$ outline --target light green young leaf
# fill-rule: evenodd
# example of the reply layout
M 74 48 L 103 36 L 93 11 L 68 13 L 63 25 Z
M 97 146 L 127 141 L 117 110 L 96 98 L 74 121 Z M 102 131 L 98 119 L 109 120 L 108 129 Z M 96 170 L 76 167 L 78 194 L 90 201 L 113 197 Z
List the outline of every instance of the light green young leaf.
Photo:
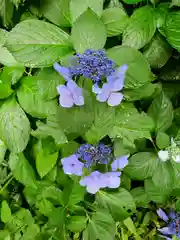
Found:
M 103 11 L 102 17 L 102 21 L 104 22 L 107 32 L 107 36 L 110 37 L 120 35 L 125 29 L 127 25 L 129 20 L 128 16 L 123 8 L 113 7 L 115 8 L 108 8 Z
M 170 138 L 166 133 L 162 132 L 158 132 L 156 138 L 156 146 L 157 144 L 158 148 L 163 149 L 169 146 L 170 142 Z
M 117 111 L 115 119 L 115 123 L 112 129 L 108 135 L 112 138 L 120 138 L 123 140 L 124 146 L 135 147 L 134 142 L 137 139 L 144 138 L 151 139 L 151 132 L 154 128 L 154 124 L 153 120 L 144 113 L 139 113 L 136 108 L 135 108 L 130 104 L 124 103 L 126 104 L 121 104 L 117 109 Z
M 45 124 L 39 121 L 35 124 L 37 125 L 37 129 L 36 130 L 31 132 L 31 136 L 32 135 L 37 138 L 42 139 L 47 137 L 48 136 L 52 136 L 57 144 L 59 145 L 63 144 L 67 142 L 67 139 L 64 133 L 60 127 L 60 126 L 55 123 L 49 121 Z
M 168 43 L 158 34 L 152 39 L 152 40 L 148 46 L 143 53 L 146 58 L 153 69 L 154 68 L 160 68 L 165 65 L 167 61 L 168 61 L 172 54 L 172 49 Z
M 76 21 L 80 16 L 81 15 L 89 8 L 100 17 L 102 13 L 103 9 L 103 0 L 83 0 L 85 1 L 77 0 L 70 0 L 70 7 L 72 22 Z
M 0 82 L 0 99 L 4 99 L 10 96 L 13 92 L 13 91 L 9 85 L 8 84 L 4 84 L 1 79 Z
M 148 115 L 152 117 L 153 118 L 156 125 L 156 131 L 160 131 L 164 132 L 165 131 L 171 126 L 173 119 L 173 107 L 171 102 L 164 93 L 165 92 L 161 92 L 153 101 L 148 110 Z
M 18 81 L 22 76 L 24 72 L 25 68 L 20 66 L 15 66 L 11 67 L 5 66 L 3 69 L 3 71 L 1 75 L 0 74 L 0 78 L 2 81 L 3 82 L 10 85 L 12 84 L 13 85 L 17 83 Z
M 127 228 L 134 236 L 136 239 L 137 240 L 141 240 L 141 238 L 137 232 L 136 228 L 131 218 L 130 217 L 126 219 L 123 221 L 124 224 Z
M 129 23 L 123 34 L 122 44 L 128 46 L 138 49 L 139 49 L 145 46 L 152 38 L 156 30 L 156 22 L 154 10 L 152 7 L 148 6 L 143 6 L 143 7 L 136 9 L 129 21 Z
M 115 221 L 121 221 L 125 219 L 135 212 L 136 208 L 134 201 L 130 193 L 126 190 L 122 188 L 121 188 L 117 191 L 119 192 L 111 193 L 100 191 L 96 196 L 96 200 L 101 207 L 107 208 L 110 212 Z
M 179 8 L 180 4 L 180 0 L 172 0 L 170 7 L 171 5 L 171 7 L 176 6 L 178 6 Z
M 103 209 L 98 209 L 93 215 L 91 221 L 90 220 L 87 227 L 83 233 L 83 239 L 86 240 L 98 239 L 101 240 L 113 240 L 115 235 L 116 227 L 112 217 L 109 213 L 109 212 Z
M 12 23 L 12 18 L 13 14 L 14 6 L 10 0 L 0 0 L 0 16 L 2 20 L 4 26 L 8 28 Z
M 100 103 L 96 101 L 95 105 L 94 106 L 94 119 L 92 127 L 86 132 L 85 136 L 88 142 L 90 143 L 94 143 L 94 144 L 98 142 L 110 132 L 113 126 L 115 117 L 115 108 L 111 107 L 110 107 L 105 103 Z
M 25 111 L 34 117 L 41 118 L 45 118 L 52 114 L 55 114 L 58 108 L 57 101 L 55 100 L 48 100 L 49 95 L 56 94 L 55 91 L 55 84 L 53 83 L 51 87 L 47 89 L 47 84 L 45 88 L 45 83 L 42 79 L 37 76 L 33 76 L 31 77 L 26 77 L 22 78 L 21 85 L 17 92 L 18 99 L 20 104 Z
M 58 156 L 58 152 L 57 152 L 50 154 L 46 154 L 42 148 L 37 154 L 36 157 L 36 167 L 39 174 L 41 178 L 42 178 L 49 173 L 51 169 L 55 166 Z
M 33 168 L 28 161 L 24 156 L 23 153 L 17 154 L 12 154 L 11 152 L 9 160 L 9 166 L 14 176 L 18 181 L 26 186 L 30 186 L 34 187 L 35 185 L 36 178 L 35 175 Z
M 69 40 L 69 35 L 54 25 L 44 21 L 33 19 L 28 19 L 28 20 L 21 22 L 14 27 L 9 33 L 5 45 L 17 61 L 23 64 L 27 67 L 46 67 L 51 65 L 62 57 L 71 52 L 72 50 L 71 44 Z
M 29 140 L 30 130 L 30 125 L 29 121 L 24 112 L 20 107 L 14 98 L 12 98 L 4 102 L 0 109 L 0 137 L 5 144 L 9 150 L 15 153 L 19 153 L 23 151 L 26 147 Z
M 71 26 L 70 21 L 71 23 L 70 14 L 69 6 L 70 4 L 70 0 L 41 0 L 40 3 L 40 11 L 45 18 L 46 18 L 53 23 L 59 26 L 64 27 L 69 27 Z
M 88 217 L 83 216 L 70 216 L 67 221 L 67 229 L 71 231 L 72 232 L 79 232 L 84 231 L 82 230 L 86 228 L 87 218 Z
M 156 170 L 160 160 L 158 158 L 154 153 L 148 152 L 140 152 L 133 155 L 133 156 L 129 158 L 129 162 L 128 166 L 124 169 L 124 172 L 129 175 L 132 179 L 139 180 L 144 180 L 153 176 L 153 175 Z
M 81 15 L 74 23 L 72 29 L 71 35 L 73 44 L 76 51 L 81 53 L 90 48 L 93 49 L 101 49 L 104 47 L 106 40 L 106 31 L 105 26 L 103 23 L 95 13 L 89 9 Z
M 119 66 L 126 64 L 128 65 L 128 68 L 125 79 L 125 88 L 128 88 L 133 89 L 138 88 L 151 81 L 152 81 L 152 75 L 149 64 L 145 57 L 138 51 L 135 49 L 125 46 L 117 46 L 108 50 L 108 54 L 109 58 L 113 60 Z
M 6 200 L 3 200 L 1 204 L 1 221 L 5 223 L 10 222 L 12 217 L 11 212 L 11 210 Z
M 166 17 L 165 25 L 164 27 L 165 35 L 168 41 L 171 45 L 172 46 L 179 51 L 180 51 L 180 40 L 179 42 L 180 36 L 180 12 L 178 11 L 172 11 L 174 12 L 169 12 Z

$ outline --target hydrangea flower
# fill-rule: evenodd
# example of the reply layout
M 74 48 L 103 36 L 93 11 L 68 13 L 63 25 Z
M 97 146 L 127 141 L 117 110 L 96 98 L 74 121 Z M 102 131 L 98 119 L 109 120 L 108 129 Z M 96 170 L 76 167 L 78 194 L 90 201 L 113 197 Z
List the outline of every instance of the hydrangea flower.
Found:
M 88 176 L 86 176 L 80 180 L 80 185 L 82 186 L 86 186 L 87 192 L 92 193 L 90 194 L 94 194 L 96 193 L 102 188 L 108 187 L 109 188 L 116 188 L 120 186 L 120 177 L 121 173 L 119 172 L 108 172 L 103 174 L 98 171 L 94 171 Z
M 72 76 L 69 70 L 69 68 L 64 67 L 60 65 L 56 62 L 53 64 L 54 69 L 67 81 L 68 81 L 72 80 Z
M 58 93 L 60 94 L 59 100 L 59 104 L 63 107 L 67 108 L 71 108 L 74 105 L 80 106 L 84 105 L 84 99 L 83 95 L 82 88 L 79 87 L 73 80 L 69 80 L 66 85 L 59 85 L 57 88 Z
M 158 153 L 158 155 L 159 159 L 163 161 L 163 162 L 167 161 L 170 157 L 169 155 L 169 151 L 165 150 L 160 150 Z
M 104 83 L 101 89 L 100 87 L 99 89 L 98 85 L 94 85 L 93 88 L 93 92 L 97 94 L 96 97 L 97 100 L 101 102 L 107 102 L 109 106 L 116 106 L 120 104 L 123 98 L 123 94 L 119 92 L 123 88 L 124 84 L 125 74 L 127 70 L 127 65 L 124 65 L 116 69 L 116 71 L 109 76 L 107 78 L 107 83 Z
M 107 57 L 104 50 L 94 50 L 88 49 L 82 54 L 76 54 L 76 64 L 73 65 L 69 67 L 71 75 L 75 76 L 79 76 L 81 75 L 94 81 L 94 83 L 99 83 L 102 79 L 103 77 L 107 77 L 113 73 L 114 72 L 115 64 L 114 62 Z
M 111 160 L 112 154 L 111 156 L 112 150 L 109 146 L 107 146 L 101 142 L 100 144 L 96 145 L 88 144 L 84 144 L 80 146 L 76 154 L 77 154 L 78 157 L 85 161 L 85 166 L 88 167 L 92 166 L 94 164 L 98 163 L 102 164 L 106 164 Z
M 128 159 L 129 155 L 124 155 L 126 156 L 122 156 L 119 158 L 115 159 L 111 165 L 112 170 L 115 171 L 119 169 L 123 169 L 124 167 L 128 165 Z
M 168 240 L 171 240 L 173 235 L 176 235 L 179 239 L 180 237 L 180 215 L 179 213 L 175 214 L 175 213 L 172 209 L 169 214 L 168 216 L 162 209 L 158 209 L 157 212 L 158 216 L 167 223 L 167 226 L 160 229 L 158 229 L 161 234 L 163 234 L 163 237 Z
M 63 170 L 65 174 L 71 175 L 73 174 L 78 176 L 82 176 L 83 172 L 83 170 L 84 164 L 78 160 L 77 156 L 74 154 L 70 156 L 62 159 L 61 161 L 63 166 Z

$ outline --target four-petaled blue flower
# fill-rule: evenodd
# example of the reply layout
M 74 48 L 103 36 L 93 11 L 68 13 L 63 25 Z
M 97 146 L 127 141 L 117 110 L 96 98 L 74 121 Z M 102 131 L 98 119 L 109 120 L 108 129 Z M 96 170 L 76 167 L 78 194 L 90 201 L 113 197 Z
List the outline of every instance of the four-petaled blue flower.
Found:
M 167 227 L 164 227 L 160 229 L 158 229 L 160 233 L 162 233 L 164 238 L 168 240 L 171 240 L 173 235 L 174 235 L 179 238 L 180 238 L 180 215 L 179 213 L 175 214 L 175 213 L 172 209 L 169 214 L 170 215 L 166 215 L 166 214 L 162 209 L 158 209 L 157 212 L 158 216 L 167 223 Z
M 77 55 L 72 59 L 74 60 L 76 56 L 76 62 L 76 63 L 69 68 L 72 76 L 79 76 L 81 75 L 94 81 L 94 83 L 98 83 L 101 82 L 103 77 L 105 77 L 105 78 L 112 74 L 114 72 L 115 64 L 114 62 L 107 57 L 105 51 L 103 50 L 94 50 L 88 49 L 82 54 L 75 54 Z
M 59 85 L 57 88 L 57 90 L 60 95 L 59 100 L 59 104 L 63 107 L 67 108 L 71 108 L 74 105 L 80 106 L 84 105 L 84 100 L 82 88 L 79 87 L 73 80 L 69 80 L 66 85 Z
M 111 75 L 107 77 L 107 83 L 104 83 L 102 87 L 103 88 L 99 88 L 97 84 L 93 86 L 93 92 L 97 94 L 96 97 L 97 100 L 101 102 L 107 102 L 109 106 L 116 106 L 120 104 L 123 98 L 123 94 L 119 92 L 123 88 L 124 84 L 125 74 L 127 70 L 127 65 L 122 65 L 121 67 L 117 68 L 115 72 Z
M 115 171 L 119 169 L 123 169 L 124 167 L 128 165 L 128 159 L 129 155 L 124 155 L 126 156 L 122 156 L 119 158 L 115 159 L 111 165 L 112 170 Z
M 78 160 L 77 156 L 74 154 L 70 156 L 62 159 L 61 160 L 63 166 L 63 170 L 65 174 L 71 175 L 73 174 L 78 176 L 82 176 L 83 172 L 83 170 L 84 164 Z

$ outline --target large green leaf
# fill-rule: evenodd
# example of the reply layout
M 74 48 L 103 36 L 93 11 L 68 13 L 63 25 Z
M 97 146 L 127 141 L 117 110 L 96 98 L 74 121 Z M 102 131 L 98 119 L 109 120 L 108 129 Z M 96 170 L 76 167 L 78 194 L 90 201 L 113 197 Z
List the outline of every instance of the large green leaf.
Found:
M 9 166 L 15 178 L 20 182 L 26 186 L 30 186 L 34 187 L 35 185 L 35 180 L 36 180 L 34 171 L 32 167 L 28 161 L 24 156 L 23 153 L 19 153 L 21 154 L 11 154 L 9 160 Z
M 65 27 L 69 27 L 70 25 L 70 13 L 69 8 L 70 0 L 41 0 L 40 3 L 40 11 L 43 15 L 46 18 L 53 23 L 59 26 Z
M 149 202 L 150 202 L 149 196 L 148 195 L 145 191 L 143 187 L 138 187 L 133 189 L 132 188 L 131 193 L 137 207 L 147 207 Z
M 27 144 L 29 140 L 30 130 L 30 124 L 28 119 L 23 111 L 15 100 L 16 99 L 9 99 L 4 103 L 0 109 L 0 137 L 3 141 L 10 151 L 18 153 L 22 152 L 26 147 Z
M 6 27 L 10 27 L 8 26 L 12 24 L 13 9 L 14 9 L 13 3 L 9 0 L 0 0 L 0 16 L 2 20 L 3 24 Z
M 157 27 L 161 33 L 161 28 L 162 28 L 164 24 L 166 19 L 166 15 L 168 14 L 169 10 L 169 2 L 162 2 L 164 3 L 160 3 L 155 10 L 156 19 L 157 25 Z
M 103 210 L 105 209 L 98 209 L 93 215 L 87 226 L 87 227 L 83 233 L 83 239 L 86 240 L 98 239 L 101 240 L 113 240 L 115 235 L 116 227 L 112 217 L 109 213 L 110 212 Z
M 125 46 L 117 46 L 108 50 L 108 55 L 111 59 L 115 61 L 118 66 L 125 64 L 129 65 L 128 66 L 128 68 L 125 79 L 125 88 L 129 88 L 133 89 L 138 88 L 151 81 L 152 79 L 152 75 L 149 64 L 145 57 L 138 51 L 135 49 Z
M 137 49 L 139 49 L 145 46 L 152 38 L 156 30 L 156 22 L 154 10 L 152 7 L 148 6 L 144 6 L 144 7 L 139 8 L 134 12 L 129 21 L 129 23 L 123 34 L 122 44 L 128 46 L 133 47 Z
M 11 67 L 5 66 L 3 69 L 3 71 L 1 75 L 0 74 L 0 79 L 5 83 L 11 85 L 11 84 L 13 85 L 17 83 L 20 78 L 21 78 L 23 74 L 25 69 L 23 68 L 25 67 L 15 66 Z
M 134 146 L 134 140 L 141 138 L 144 138 L 151 139 L 151 132 L 154 128 L 154 123 L 152 119 L 148 117 L 145 113 L 141 113 L 141 114 L 130 104 L 125 103 L 127 104 L 121 104 L 117 109 L 117 111 L 115 119 L 115 123 L 112 129 L 108 135 L 112 138 L 120 138 L 122 139 L 125 146 L 135 147 Z
M 13 90 L 11 88 L 8 84 L 4 84 L 0 79 L 0 99 L 3 99 L 9 97 L 13 92 Z
M 171 102 L 168 98 L 164 93 L 165 92 L 161 92 L 153 101 L 148 110 L 148 115 L 152 117 L 154 120 L 156 124 L 156 130 L 159 131 L 165 131 L 171 126 L 173 119 L 173 107 Z
M 30 19 L 19 23 L 10 31 L 6 40 L 6 44 L 5 45 L 15 58 L 19 62 L 24 64 L 24 66 L 31 67 L 43 67 L 51 65 L 54 61 L 58 60 L 63 56 L 71 52 L 71 44 L 69 40 L 69 35 L 61 30 L 61 29 L 47 22 L 39 20 L 34 19 Z
M 174 12 L 169 12 L 167 15 L 164 28 L 165 34 L 166 37 L 168 41 L 173 47 L 179 51 L 180 51 L 180 19 L 180 12 L 178 11 L 172 11 Z
M 86 228 L 87 217 L 83 216 L 71 216 L 68 218 L 67 225 L 67 229 L 71 231 L 72 232 L 79 232 L 84 231 L 82 230 Z
M 96 102 L 94 106 L 94 120 L 92 125 L 90 129 L 86 132 L 85 136 L 88 142 L 95 143 L 96 143 L 108 134 L 111 130 L 113 126 L 115 118 L 115 108 L 113 107 L 109 107 L 106 103 L 102 103 Z
M 89 9 L 81 15 L 74 23 L 72 29 L 71 35 L 74 47 L 76 51 L 81 53 L 90 48 L 93 49 L 100 49 L 104 47 L 106 40 L 106 31 L 105 26 L 103 23 L 94 12 Z
M 103 11 L 102 17 L 102 21 L 104 22 L 107 32 L 107 36 L 110 37 L 120 35 L 125 29 L 128 23 L 129 18 L 124 9 L 116 7 L 117 8 L 113 7 L 115 8 L 108 8 Z
M 103 0 L 83 0 L 85 1 L 77 0 L 70 0 L 70 8 L 72 20 L 73 22 L 82 14 L 89 8 L 95 13 L 99 16 L 101 16 L 103 9 Z
M 136 208 L 134 201 L 130 193 L 126 190 L 122 188 L 121 188 L 115 193 L 111 193 L 100 191 L 96 196 L 96 200 L 99 204 L 99 205 L 108 209 L 110 209 L 109 210 L 115 221 L 121 221 L 125 219 L 129 216 L 131 215 L 135 212 Z
M 1 206 L 1 221 L 5 223 L 10 221 L 12 217 L 11 210 L 6 200 L 3 200 Z
M 128 165 L 124 170 L 125 173 L 129 175 L 132 179 L 141 180 L 143 180 L 152 177 L 157 168 L 158 165 L 160 160 L 158 158 L 154 153 L 148 152 L 140 152 L 135 154 L 129 159 L 129 163 Z
M 152 68 L 160 68 L 168 61 L 171 56 L 172 52 L 172 48 L 170 46 L 161 36 L 157 34 L 152 40 L 150 44 L 148 46 L 143 53 L 145 57 L 146 57 Z
M 58 78 L 56 80 L 52 75 L 52 80 L 49 81 L 48 78 L 44 78 L 40 76 L 32 76 L 30 77 L 26 77 L 22 78 L 21 83 L 21 85 L 17 92 L 18 99 L 20 104 L 25 111 L 34 117 L 41 118 L 45 118 L 50 115 L 56 113 L 57 109 L 58 109 L 57 102 L 56 100 L 50 100 L 57 95 L 56 90 L 56 85 L 59 81 Z M 51 83 L 52 84 L 48 87 L 46 86 Z

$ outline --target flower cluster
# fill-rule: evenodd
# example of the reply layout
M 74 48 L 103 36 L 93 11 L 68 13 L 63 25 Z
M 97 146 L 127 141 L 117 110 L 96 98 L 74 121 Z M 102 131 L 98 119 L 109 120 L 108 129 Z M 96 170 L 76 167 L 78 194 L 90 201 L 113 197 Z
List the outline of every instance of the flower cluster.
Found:
M 173 139 L 172 137 L 171 139 L 171 143 L 170 147 L 169 147 L 165 150 L 161 150 L 158 152 L 158 156 L 160 160 L 164 161 L 164 162 L 170 159 L 171 159 L 176 162 L 179 163 L 180 163 L 180 149 L 176 144 Z
M 80 181 L 80 185 L 85 186 L 88 192 L 94 194 L 102 188 L 116 188 L 120 186 L 120 177 L 121 173 L 116 170 L 122 170 L 128 163 L 128 156 L 123 156 L 119 158 L 115 159 L 114 158 L 112 153 L 112 149 L 108 146 L 107 146 L 102 143 L 98 144 L 99 145 L 85 144 L 81 145 L 77 152 L 74 154 L 61 160 L 63 166 L 63 170 L 65 174 L 71 175 L 73 174 L 77 176 L 82 176 L 82 179 Z M 98 164 L 107 164 L 106 165 L 111 161 L 111 170 L 113 171 L 102 173 L 96 170 L 91 172 L 89 176 L 84 176 L 84 169 L 88 169 L 89 171 Z
M 57 87 L 58 92 L 60 96 L 59 102 L 62 107 L 70 108 L 74 105 L 80 106 L 84 105 L 84 101 L 83 92 L 81 88 L 77 86 L 77 85 L 73 79 L 74 77 L 83 76 L 87 78 L 92 79 L 94 83 L 92 90 L 96 95 L 96 99 L 101 102 L 107 102 L 109 106 L 116 106 L 120 104 L 123 98 L 123 94 L 118 91 L 121 91 L 124 85 L 124 80 L 127 69 L 127 65 L 122 65 L 121 67 L 115 68 L 115 64 L 112 60 L 108 59 L 108 58 L 103 50 L 88 50 L 81 54 L 76 54 L 73 59 L 75 59 L 74 64 L 72 64 L 67 68 L 62 66 L 57 63 L 54 63 L 54 67 L 56 71 L 60 73 L 66 81 L 66 85 L 61 85 Z M 98 87 L 101 82 L 102 84 L 102 88 Z M 108 82 L 104 82 L 104 78 L 106 78 Z
M 175 213 L 172 209 L 169 214 L 170 215 L 166 215 L 166 214 L 162 209 L 158 209 L 157 212 L 158 216 L 164 221 L 167 223 L 167 226 L 160 229 L 158 229 L 161 234 L 163 234 L 163 237 L 168 240 L 169 240 L 173 239 L 171 237 L 174 235 L 179 238 L 180 238 L 180 213 Z

